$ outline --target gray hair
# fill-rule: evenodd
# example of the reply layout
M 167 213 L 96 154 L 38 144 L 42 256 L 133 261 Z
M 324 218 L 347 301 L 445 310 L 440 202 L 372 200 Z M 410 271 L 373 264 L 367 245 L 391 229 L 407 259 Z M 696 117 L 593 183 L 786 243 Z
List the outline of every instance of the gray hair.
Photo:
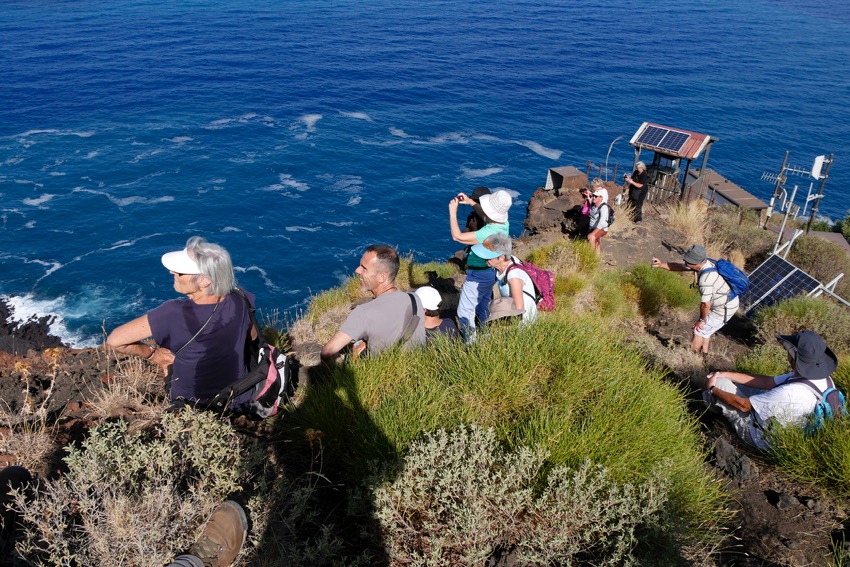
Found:
M 640 161 L 638 161 L 635 167 L 637 169 L 642 169 L 646 170 L 646 166 L 644 162 Z
M 187 253 L 199 265 L 200 273 L 195 278 L 196 283 L 202 277 L 206 277 L 211 281 L 210 290 L 211 294 L 222 297 L 232 292 L 236 285 L 236 280 L 231 258 L 226 249 L 217 244 L 211 243 L 199 236 L 190 237 L 186 244 Z
M 592 181 L 592 184 L 591 184 L 594 189 L 604 187 L 604 182 L 601 178 L 597 178 Z
M 497 232 L 487 237 L 483 243 L 484 247 L 509 259 L 510 259 L 512 252 L 512 243 L 510 237 L 503 232 Z
M 400 267 L 400 260 L 397 251 L 389 246 L 380 244 L 368 246 L 366 252 L 373 252 L 377 255 L 375 260 L 379 270 L 386 273 L 390 282 L 394 282 Z

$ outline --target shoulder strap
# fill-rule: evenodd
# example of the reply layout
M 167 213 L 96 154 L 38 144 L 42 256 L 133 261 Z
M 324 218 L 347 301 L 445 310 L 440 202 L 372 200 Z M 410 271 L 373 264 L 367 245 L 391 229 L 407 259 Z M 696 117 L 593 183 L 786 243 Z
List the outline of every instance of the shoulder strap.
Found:
M 411 310 L 411 317 L 402 334 L 402 336 L 399 342 L 407 342 L 415 331 L 420 321 L 418 314 L 418 309 L 415 298 L 414 293 L 407 292 L 411 302 L 412 307 Z
M 823 394 L 812 381 L 802 377 L 796 377 L 788 379 L 785 383 L 800 383 L 805 385 L 811 389 L 815 393 L 817 398 L 819 402 L 822 400 Z M 827 377 L 827 389 L 834 388 L 834 384 L 831 377 Z
M 221 302 L 217 300 L 213 310 L 209 317 L 196 333 L 182 346 L 174 353 L 175 357 L 191 343 L 199 336 L 204 329 L 209 323 L 213 317 L 220 303 Z
M 519 269 L 525 272 L 529 277 L 529 279 L 536 294 L 542 296 L 539 291 L 533 277 L 529 273 L 524 267 L 522 261 L 514 262 L 512 255 L 512 263 L 508 267 L 505 272 L 504 277 L 504 284 L 502 285 L 507 285 L 507 277 L 509 272 L 514 269 Z M 532 299 L 532 300 L 536 305 L 537 298 L 524 289 L 523 285 L 523 292 Z

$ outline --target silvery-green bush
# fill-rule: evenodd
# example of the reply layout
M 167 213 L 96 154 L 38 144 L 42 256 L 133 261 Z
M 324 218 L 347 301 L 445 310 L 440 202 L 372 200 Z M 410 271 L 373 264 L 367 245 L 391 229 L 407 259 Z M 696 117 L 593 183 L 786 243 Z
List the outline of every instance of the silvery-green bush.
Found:
M 559 466 L 547 471 L 545 450 L 523 447 L 510 451 L 501 447 L 494 430 L 471 426 L 448 432 L 441 429 L 412 444 L 398 471 L 383 467 L 372 477 L 376 515 L 381 523 L 384 542 L 393 564 L 428 565 L 479 565 L 498 554 L 512 554 L 519 564 L 568 564 L 619 565 L 636 563 L 633 553 L 641 538 L 664 533 L 670 483 L 659 472 L 640 484 L 617 484 L 604 468 L 586 461 L 575 469 Z
M 23 511 L 24 536 L 15 550 L 32 564 L 93 566 L 114 565 L 139 566 L 161 566 L 190 547 L 211 510 L 230 494 L 240 489 L 240 477 L 243 473 L 242 450 L 237 436 L 231 427 L 211 413 L 186 410 L 177 414 L 166 414 L 156 427 L 145 431 L 129 432 L 127 422 L 119 421 L 95 427 L 80 447 L 69 447 L 65 461 L 69 470 L 56 479 L 45 481 L 32 500 L 17 499 L 17 507 Z

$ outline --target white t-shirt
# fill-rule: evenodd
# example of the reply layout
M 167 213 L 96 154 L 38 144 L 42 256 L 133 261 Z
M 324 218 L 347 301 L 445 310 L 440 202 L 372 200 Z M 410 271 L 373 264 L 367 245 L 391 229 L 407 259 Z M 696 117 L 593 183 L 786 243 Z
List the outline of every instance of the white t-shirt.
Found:
M 763 393 L 751 396 L 749 400 L 762 423 L 772 416 L 783 426 L 794 424 L 803 425 L 806 419 L 813 411 L 817 403 L 817 398 L 815 394 L 807 385 L 797 382 L 789 384 L 784 383 L 794 376 L 793 372 L 773 377 L 777 386 Z M 827 389 L 827 379 L 810 380 L 822 393 Z
M 508 271 L 507 280 L 504 279 L 505 272 L 497 272 L 497 281 L 500 293 L 503 297 L 507 297 L 511 296 L 508 281 L 515 279 L 519 279 L 523 285 L 523 300 L 524 312 L 522 318 L 522 323 L 530 323 L 536 319 L 538 312 L 537 306 L 534 299 L 535 295 L 534 285 L 529 275 L 522 268 L 515 268 Z M 521 264 L 521 262 L 515 257 L 511 257 L 515 264 Z

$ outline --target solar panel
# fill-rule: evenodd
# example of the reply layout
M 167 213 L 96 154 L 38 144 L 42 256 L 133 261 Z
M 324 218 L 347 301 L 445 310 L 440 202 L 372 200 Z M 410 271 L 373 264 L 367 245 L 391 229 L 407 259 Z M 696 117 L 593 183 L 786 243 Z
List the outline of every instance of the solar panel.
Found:
M 653 126 L 647 126 L 638 139 L 636 143 L 668 150 L 674 152 L 678 152 L 684 145 L 690 137 L 689 134 L 664 128 Z
M 666 149 L 677 153 L 680 150 L 690 137 L 690 135 L 685 133 L 673 131 L 671 130 L 658 145 L 659 148 Z
M 640 136 L 637 141 L 637 143 L 658 147 L 658 144 L 670 130 L 653 126 L 648 126 Z
M 744 312 L 750 317 L 757 308 L 765 307 L 801 294 L 809 294 L 821 285 L 819 281 L 779 256 L 772 255 L 749 275 L 750 287 L 746 293 L 741 296 L 740 301 Z

